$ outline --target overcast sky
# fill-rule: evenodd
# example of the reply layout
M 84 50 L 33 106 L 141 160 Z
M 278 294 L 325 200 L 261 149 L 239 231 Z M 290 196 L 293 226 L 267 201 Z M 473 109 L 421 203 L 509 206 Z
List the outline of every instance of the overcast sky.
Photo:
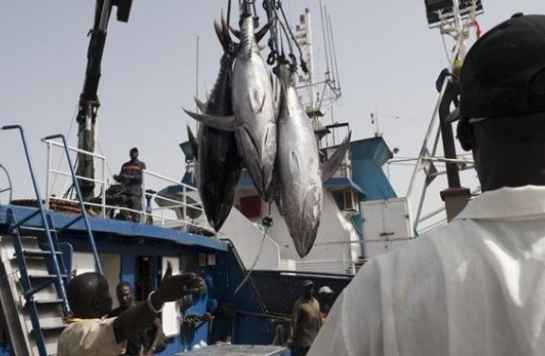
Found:
M 182 106 L 191 107 L 195 84 L 195 39 L 198 34 L 201 40 L 201 88 L 210 88 L 217 74 L 220 51 L 213 33 L 212 21 L 228 1 L 210 0 L 189 1 L 179 0 L 143 1 L 135 0 L 129 24 L 111 21 L 103 65 L 103 75 L 99 93 L 102 104 L 98 119 L 99 149 L 107 156 L 114 172 L 127 159 L 129 147 L 138 146 L 149 169 L 179 180 L 184 170 L 184 160 L 178 144 L 186 138 L 185 127 L 190 121 L 181 110 Z M 369 120 L 370 112 L 377 112 L 380 118 L 380 128 L 390 147 L 399 147 L 401 156 L 414 156 L 418 151 L 436 99 L 434 84 L 438 73 L 447 64 L 439 32 L 427 28 L 423 0 L 384 0 L 372 2 L 365 0 L 324 0 L 332 16 L 344 96 L 337 106 L 337 120 L 350 122 L 355 140 L 375 134 Z M 86 35 L 92 24 L 95 2 L 91 1 L 58 0 L 54 1 L 0 1 L 0 41 L 1 47 L 0 124 L 19 123 L 26 128 L 35 164 L 43 184 L 45 173 L 45 149 L 39 138 L 54 133 L 65 133 L 75 145 L 75 117 L 78 99 L 82 87 L 88 39 Z M 0 132 L 0 162 L 12 173 L 16 197 L 29 197 L 30 185 L 18 137 L 12 132 Z M 545 13 L 545 2 L 538 0 L 489 0 L 484 2 L 486 13 L 479 18 L 483 32 L 518 11 L 526 13 Z M 308 6 L 314 14 L 316 42 L 320 41 L 320 28 L 318 0 L 284 0 L 291 21 Z M 397 168 L 391 170 L 394 186 L 400 195 L 405 195 L 410 170 Z M 316 56 L 320 58 L 321 50 L 318 46 Z

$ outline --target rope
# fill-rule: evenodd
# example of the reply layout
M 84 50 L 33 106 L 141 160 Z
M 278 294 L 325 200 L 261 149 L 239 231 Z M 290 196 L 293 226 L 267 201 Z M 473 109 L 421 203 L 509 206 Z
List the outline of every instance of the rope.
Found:
M 302 50 L 290 26 L 286 15 L 283 7 L 280 1 L 279 2 L 279 8 L 282 15 L 282 17 L 293 42 L 294 42 L 298 50 L 299 54 L 300 62 L 302 70 L 306 73 L 308 73 L 308 68 L 306 63 L 304 60 L 304 58 Z
M 259 248 L 258 252 L 251 267 L 249 268 L 248 272 L 245 277 L 239 285 L 235 290 L 234 294 L 236 295 L 239 291 L 246 283 L 250 278 L 261 256 L 263 249 L 265 240 L 272 226 L 272 219 L 271 215 L 272 207 L 272 203 L 269 203 L 268 208 L 268 214 L 263 220 L 263 224 L 265 228 L 263 234 L 261 242 Z
M 284 24 L 283 23 L 279 21 L 280 26 L 284 35 L 284 36 L 289 48 L 289 53 L 291 57 L 293 54 L 293 46 L 290 40 L 290 38 Z M 283 49 L 281 50 L 282 57 L 285 57 L 285 54 Z M 282 44 L 282 34 L 280 37 L 281 42 Z
M 278 26 L 278 17 L 275 9 L 277 6 L 276 0 L 264 0 L 263 6 L 267 14 L 268 21 L 270 28 L 270 37 L 268 43 L 270 53 L 267 59 L 267 63 L 272 66 L 276 63 L 281 52 L 280 46 L 281 46 L 280 40 L 278 35 L 279 31 Z
M 69 142 L 74 125 L 74 124 L 76 120 L 71 119 L 69 127 L 67 132 L 66 137 L 67 142 Z M 53 177 L 51 185 L 51 191 L 54 192 L 58 174 L 54 174 Z M 62 154 L 58 159 L 55 170 L 59 171 L 60 170 L 60 166 L 62 162 L 63 158 Z M 79 106 L 75 105 L 72 117 L 76 117 L 77 113 L 79 110 Z

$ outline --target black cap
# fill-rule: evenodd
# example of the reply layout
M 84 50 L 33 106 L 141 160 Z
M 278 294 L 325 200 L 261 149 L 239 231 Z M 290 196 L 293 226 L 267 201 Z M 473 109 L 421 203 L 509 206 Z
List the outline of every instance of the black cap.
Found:
M 492 29 L 476 42 L 467 55 L 465 59 L 461 74 L 461 105 L 460 110 L 462 118 L 489 118 L 498 117 L 521 116 L 545 112 L 545 15 L 531 15 L 525 16 L 519 13 Z
M 138 152 L 138 148 L 136 147 L 134 147 L 130 149 L 131 154 L 133 152 Z

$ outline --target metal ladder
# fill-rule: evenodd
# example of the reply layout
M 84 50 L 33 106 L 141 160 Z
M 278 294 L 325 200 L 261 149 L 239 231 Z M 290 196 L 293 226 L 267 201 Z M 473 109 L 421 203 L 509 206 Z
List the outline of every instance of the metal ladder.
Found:
M 97 272 L 102 273 L 100 261 L 86 211 L 82 200 L 78 182 L 73 171 L 64 136 L 60 135 L 51 136 L 43 139 L 62 138 L 81 209 L 81 214 L 62 227 L 56 228 L 52 216 L 44 207 L 37 183 L 23 129 L 20 125 L 2 126 L 3 130 L 17 129 L 20 133 L 38 207 L 36 211 L 21 219 L 16 216 L 14 209 L 8 209 L 9 232 L 16 262 L 15 269 L 19 274 L 18 288 L 10 285 L 12 298 L 16 299 L 18 295 L 24 299 L 24 306 L 18 316 L 24 330 L 25 315 L 30 319 L 31 331 L 25 335 L 24 342 L 26 346 L 26 353 L 30 355 L 37 353 L 41 356 L 48 356 L 56 353 L 56 339 L 64 327 L 64 323 L 58 321 L 71 312 L 67 298 L 65 286 L 69 277 L 69 272 L 66 267 L 63 259 L 64 255 L 62 251 L 70 248 L 69 244 L 59 244 L 59 235 L 79 221 L 83 219 L 94 257 Z M 50 297 L 45 299 L 35 298 L 39 293 Z M 2 266 L 7 275 L 10 266 Z M 50 298 L 52 290 L 56 295 L 55 299 Z M 25 334 L 10 330 L 10 334 Z M 57 322 L 51 323 L 51 314 Z M 22 342 L 19 338 L 11 342 Z M 62 313 L 59 309 L 59 304 L 62 308 Z M 7 308 L 3 305 L 3 311 Z

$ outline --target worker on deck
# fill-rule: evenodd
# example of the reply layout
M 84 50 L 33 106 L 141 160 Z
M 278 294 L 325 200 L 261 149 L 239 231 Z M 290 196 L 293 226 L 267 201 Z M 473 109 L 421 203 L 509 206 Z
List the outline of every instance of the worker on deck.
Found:
M 304 293 L 295 303 L 293 308 L 291 326 L 291 330 L 292 336 L 289 342 L 291 349 L 292 356 L 305 356 L 319 331 L 321 326 L 320 307 L 318 302 L 314 296 L 314 283 L 310 280 L 305 280 L 303 283 Z
M 136 335 L 132 335 L 128 338 L 125 350 L 119 356 L 143 356 L 151 353 L 156 350 L 161 341 L 164 337 L 160 318 L 155 318 L 152 327 L 147 329 L 143 332 Z M 123 312 L 134 306 L 134 297 L 131 285 L 127 282 L 122 281 L 116 286 L 116 292 L 119 306 L 113 310 L 108 314 L 108 318 L 117 317 Z
M 328 286 L 324 286 L 319 289 L 318 294 L 318 299 L 320 307 L 320 313 L 322 324 L 326 320 L 331 308 L 334 301 L 335 294 L 333 290 Z
M 133 292 L 131 286 L 128 282 L 122 282 L 117 285 L 116 290 L 117 297 L 119 306 L 111 311 L 108 315 L 108 318 L 117 317 L 123 312 L 127 310 L 134 305 L 134 301 Z M 144 336 L 143 332 L 136 335 L 131 335 L 127 340 L 125 351 L 120 354 L 120 356 L 142 356 L 143 345 L 145 344 Z
M 136 304 L 121 312 L 118 317 L 110 318 L 105 318 L 111 311 L 112 303 L 107 280 L 101 275 L 97 273 L 84 273 L 71 280 L 67 288 L 67 296 L 74 317 L 61 335 L 58 342 L 58 356 L 118 356 L 125 350 L 126 342 L 129 338 L 137 335 L 153 325 L 164 303 L 179 300 L 186 295 L 194 293 L 200 293 L 204 287 L 203 279 L 192 273 L 172 276 L 172 268 L 169 264 L 164 277 L 158 289 L 150 293 L 145 301 Z
M 130 161 L 124 163 L 121 168 L 119 175 L 114 175 L 114 179 L 123 185 L 126 198 L 126 208 L 137 211 L 142 211 L 143 189 L 142 190 L 143 178 L 143 172 L 146 168 L 146 164 L 138 159 L 139 155 L 139 150 L 135 147 L 130 150 Z M 128 219 L 135 222 L 139 220 L 139 214 L 133 211 L 127 213 Z
M 325 355 L 456 356 L 542 355 L 545 349 L 545 46 L 545 16 L 525 16 L 518 14 L 493 29 L 477 41 L 466 57 L 461 74 L 461 103 L 458 136 L 464 149 L 472 151 L 483 194 L 473 199 L 451 224 L 434 230 L 413 242 L 407 247 L 376 258 L 366 264 L 336 301 L 327 321 L 309 352 L 313 356 Z

